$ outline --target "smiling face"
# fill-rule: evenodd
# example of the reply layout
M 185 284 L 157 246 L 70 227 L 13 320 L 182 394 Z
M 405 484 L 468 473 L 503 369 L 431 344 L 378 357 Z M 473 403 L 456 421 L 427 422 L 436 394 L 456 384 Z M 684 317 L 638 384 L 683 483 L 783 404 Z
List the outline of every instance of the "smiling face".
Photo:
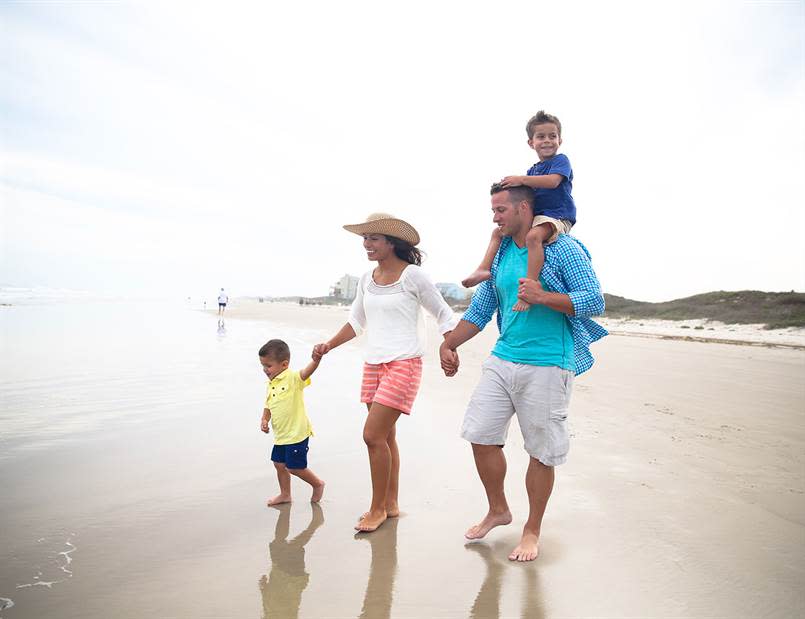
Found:
M 560 133 L 556 125 L 552 123 L 543 123 L 535 126 L 533 135 L 528 141 L 529 146 L 537 152 L 540 162 L 552 157 L 556 154 L 562 142 Z
M 289 367 L 289 360 L 279 361 L 271 357 L 259 357 L 262 368 L 264 372 L 269 379 L 273 379 L 283 371 Z
M 363 245 L 366 251 L 368 259 L 378 261 L 383 260 L 394 255 L 394 247 L 383 234 L 363 234 Z
M 496 224 L 503 235 L 515 237 L 526 232 L 530 227 L 533 217 L 531 213 L 530 207 L 527 202 L 514 203 L 509 191 L 501 191 L 491 196 L 493 217 L 493 222 Z

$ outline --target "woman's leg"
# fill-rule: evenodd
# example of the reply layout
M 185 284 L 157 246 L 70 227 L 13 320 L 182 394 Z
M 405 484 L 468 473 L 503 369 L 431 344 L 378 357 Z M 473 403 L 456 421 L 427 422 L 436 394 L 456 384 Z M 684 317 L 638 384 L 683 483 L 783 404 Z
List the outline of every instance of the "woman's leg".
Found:
M 383 523 L 387 517 L 386 505 L 387 495 L 392 474 L 393 463 L 392 450 L 389 445 L 389 437 L 401 412 L 387 406 L 375 402 L 371 404 L 364 428 L 363 437 L 367 447 L 369 458 L 372 487 L 372 502 L 368 513 L 355 526 L 355 530 L 368 532 L 373 531 Z M 397 456 L 397 467 L 399 467 L 399 457 Z M 396 439 L 393 444 L 396 448 Z M 398 480 L 398 469 L 396 475 Z

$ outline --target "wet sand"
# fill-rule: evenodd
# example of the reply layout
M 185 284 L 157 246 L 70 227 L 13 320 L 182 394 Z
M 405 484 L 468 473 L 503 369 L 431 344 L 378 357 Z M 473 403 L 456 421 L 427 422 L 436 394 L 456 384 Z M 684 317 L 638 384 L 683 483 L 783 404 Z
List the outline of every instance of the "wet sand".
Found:
M 227 310 L 225 334 L 215 333 L 215 316 L 194 312 L 221 346 L 197 353 L 205 358 L 179 379 L 178 394 L 202 393 L 183 408 L 179 397 L 169 412 L 142 410 L 150 423 L 113 423 L 46 448 L 16 449 L 1 462 L 0 481 L 11 493 L 3 508 L 0 597 L 13 599 L 15 606 L 0 613 L 2 617 L 469 617 L 787 617 L 805 615 L 805 351 L 612 336 L 595 345 L 596 366 L 577 380 L 570 414 L 572 437 L 569 463 L 557 469 L 557 482 L 544 520 L 541 556 L 531 564 L 508 563 L 506 556 L 517 542 L 527 509 L 523 480 L 527 460 L 515 423 L 505 450 L 509 463 L 507 490 L 515 522 L 492 531 L 485 540 L 467 544 L 461 534 L 484 514 L 485 502 L 468 446 L 457 436 L 464 408 L 495 335 L 493 326 L 462 348 L 459 376 L 444 379 L 434 353 L 438 339 L 431 324 L 422 390 L 412 416 L 397 424 L 402 459 L 401 516 L 370 535 L 355 535 L 351 527 L 369 500 L 368 466 L 360 435 L 364 412 L 356 397 L 361 362 L 359 344 L 349 343 L 326 357 L 305 397 L 316 434 L 311 443 L 310 465 L 329 485 L 320 507 L 310 505 L 306 486 L 294 479 L 295 502 L 280 508 L 265 508 L 265 499 L 276 491 L 276 480 L 266 457 L 271 441 L 257 430 L 262 386 L 255 350 L 269 337 L 288 337 L 297 367 L 311 345 L 333 333 L 346 319 L 347 309 L 235 301 Z M 63 581 L 50 586 L 31 584 L 46 579 Z M 44 573 L 35 579 L 34 564 Z

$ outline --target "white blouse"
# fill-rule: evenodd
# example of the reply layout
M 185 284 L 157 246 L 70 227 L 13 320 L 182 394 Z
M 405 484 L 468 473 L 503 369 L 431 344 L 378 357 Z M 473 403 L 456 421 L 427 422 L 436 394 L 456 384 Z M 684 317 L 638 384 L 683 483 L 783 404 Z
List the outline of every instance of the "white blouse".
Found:
M 420 305 L 436 318 L 440 335 L 448 332 L 456 326 L 458 319 L 428 276 L 419 266 L 409 265 L 403 271 L 398 281 L 387 285 L 375 284 L 370 270 L 361 277 L 348 321 L 357 335 L 367 331 L 367 341 L 364 352 L 364 359 L 367 363 L 376 364 L 422 356 L 424 352 Z

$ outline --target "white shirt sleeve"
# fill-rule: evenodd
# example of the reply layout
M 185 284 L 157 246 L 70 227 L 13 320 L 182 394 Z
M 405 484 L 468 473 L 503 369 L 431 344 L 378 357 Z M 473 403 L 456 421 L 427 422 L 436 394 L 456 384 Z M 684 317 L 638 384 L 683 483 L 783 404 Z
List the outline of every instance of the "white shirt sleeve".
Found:
M 367 278 L 371 273 L 365 273 L 361 278 L 358 284 L 356 296 L 352 304 L 348 322 L 352 327 L 357 337 L 365 330 L 367 319 L 364 306 L 364 293 L 367 283 Z
M 422 307 L 430 313 L 437 321 L 439 334 L 443 334 L 455 328 L 458 319 L 430 278 L 421 268 L 411 264 L 405 271 L 405 276 L 402 283 L 405 289 L 416 295 Z

